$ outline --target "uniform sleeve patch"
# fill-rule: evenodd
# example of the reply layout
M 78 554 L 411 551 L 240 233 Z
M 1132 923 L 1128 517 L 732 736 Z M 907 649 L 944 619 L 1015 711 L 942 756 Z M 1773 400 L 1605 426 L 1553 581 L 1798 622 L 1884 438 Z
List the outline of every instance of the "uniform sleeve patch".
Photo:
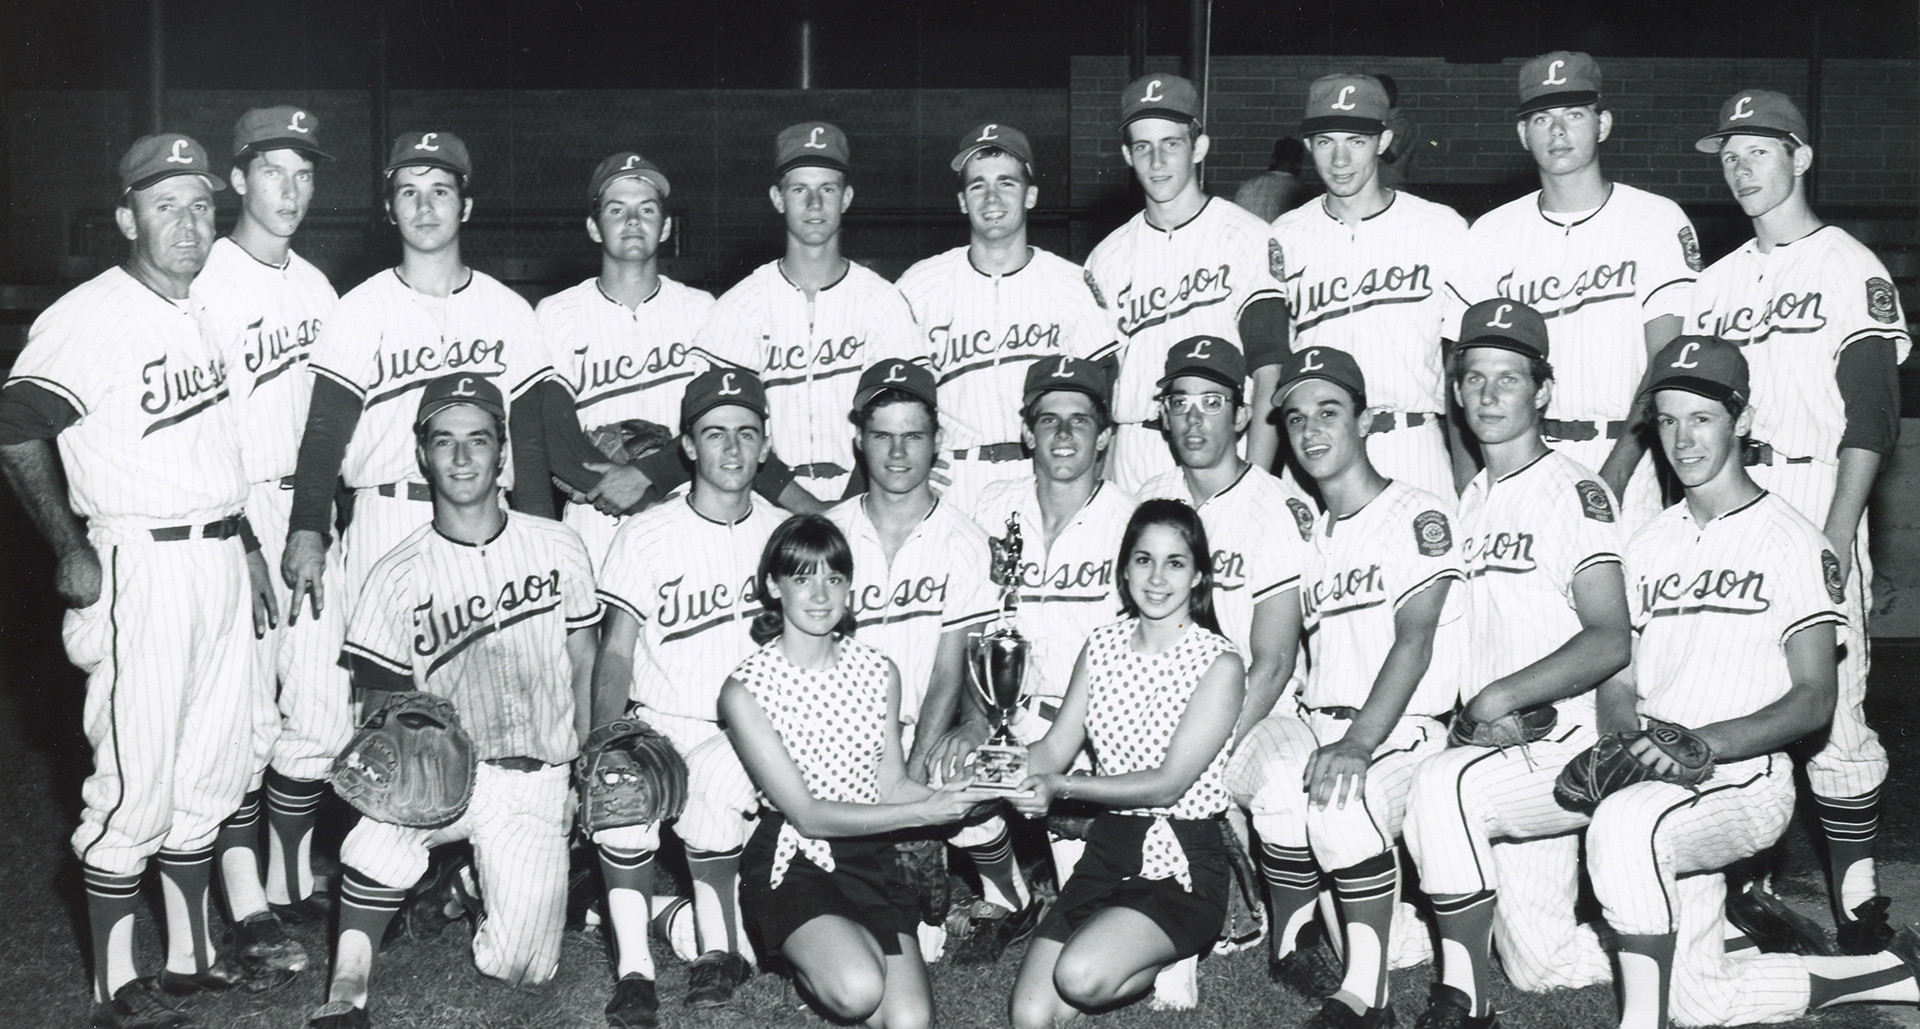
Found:
M 1452 549 L 1452 540 L 1450 526 L 1447 517 L 1438 511 L 1430 510 L 1417 515 L 1412 522 L 1417 548 L 1422 556 L 1433 558 L 1444 556 Z
M 1288 498 L 1286 502 L 1289 509 L 1293 516 L 1303 541 L 1311 541 L 1314 522 L 1314 514 L 1306 504 L 1297 498 Z
M 1277 239 L 1270 237 L 1268 241 L 1268 250 L 1269 270 L 1272 277 L 1277 281 L 1282 283 L 1286 281 L 1283 249 Z
M 1091 269 L 1083 269 L 1083 277 L 1095 303 L 1103 310 L 1107 308 L 1107 303 L 1100 289 L 1095 276 Z
M 1611 523 L 1615 520 L 1610 499 L 1605 487 L 1593 480 L 1580 480 L 1575 487 L 1580 499 L 1584 516 L 1588 519 L 1604 523 Z
M 1678 229 L 1678 239 L 1683 252 L 1684 259 L 1689 268 L 1696 272 L 1703 271 L 1704 265 L 1696 234 L 1692 226 L 1688 225 Z
M 1865 283 L 1868 313 L 1875 321 L 1885 324 L 1892 324 L 1898 320 L 1895 289 L 1887 279 L 1879 277 L 1871 277 Z
M 1837 605 L 1845 603 L 1844 581 L 1839 562 L 1833 551 L 1823 550 L 1821 556 L 1823 575 L 1827 592 L 1831 601 Z

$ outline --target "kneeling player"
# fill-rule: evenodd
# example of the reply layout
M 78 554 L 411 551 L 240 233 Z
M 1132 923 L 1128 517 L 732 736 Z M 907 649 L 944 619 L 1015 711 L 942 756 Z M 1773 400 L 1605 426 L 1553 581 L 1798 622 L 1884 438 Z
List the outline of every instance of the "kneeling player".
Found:
M 1505 299 L 1478 303 L 1465 314 L 1454 359 L 1453 390 L 1468 427 L 1479 440 L 1487 464 L 1462 494 L 1460 512 L 1471 655 L 1450 749 L 1425 761 L 1416 772 L 1404 831 L 1443 939 L 1442 973 L 1419 1029 L 1484 1029 L 1494 1023 L 1488 1001 L 1491 935 L 1497 937 L 1507 977 L 1522 990 L 1573 988 L 1610 980 L 1611 963 L 1592 930 L 1575 922 L 1581 816 L 1556 804 L 1551 794 L 1561 766 L 1597 741 L 1593 687 L 1626 666 L 1631 653 L 1621 554 L 1624 549 L 1613 499 L 1594 473 L 1546 444 L 1541 425 L 1554 389 L 1546 323 L 1534 309 Z M 1525 719 L 1529 732 L 1500 734 Z
M 499 388 L 480 375 L 447 375 L 425 385 L 415 426 L 418 462 L 432 489 L 433 518 L 375 564 L 349 626 L 345 648 L 356 688 L 372 691 L 423 691 L 453 702 L 479 762 L 470 803 L 461 817 L 439 829 L 417 829 L 364 817 L 342 842 L 343 885 L 329 1001 L 312 1016 L 312 1029 L 366 1028 L 370 972 L 378 943 L 409 889 L 426 872 L 431 847 L 459 840 L 472 841 L 484 914 L 475 905 L 474 956 L 480 971 L 518 986 L 546 982 L 557 969 L 565 915 L 570 766 L 587 723 L 595 630 L 600 616 L 587 551 L 573 532 L 549 520 L 506 512 L 499 501 L 498 478 L 505 464 L 505 408 Z

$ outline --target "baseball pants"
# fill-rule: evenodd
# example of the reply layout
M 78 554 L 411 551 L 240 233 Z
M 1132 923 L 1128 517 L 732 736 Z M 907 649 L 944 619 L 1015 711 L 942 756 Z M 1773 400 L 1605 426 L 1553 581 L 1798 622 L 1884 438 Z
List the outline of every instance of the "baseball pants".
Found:
M 1594 729 L 1578 724 L 1557 726 L 1552 735 L 1526 746 L 1501 749 L 1469 746 L 1445 749 L 1421 762 L 1415 774 L 1402 833 L 1419 870 L 1422 890 L 1436 897 L 1498 891 L 1493 928 L 1503 967 L 1514 986 L 1531 991 L 1577 988 L 1612 981 L 1612 964 L 1591 926 L 1581 924 L 1573 917 L 1579 890 L 1580 830 L 1589 822 L 1586 814 L 1565 809 L 1554 798 L 1554 783 L 1565 764 L 1598 741 Z
M 94 752 L 94 770 L 82 784 L 82 818 L 70 841 L 83 864 L 119 875 L 137 874 L 160 848 L 190 852 L 210 846 L 222 821 L 240 806 L 255 770 L 250 588 L 239 538 L 156 541 L 148 528 L 95 525 L 88 532 L 103 569 L 101 596 L 93 605 L 66 613 L 61 634 L 70 661 L 89 675 L 82 724 Z
M 348 744 L 353 728 L 349 675 L 339 661 L 345 616 L 339 603 L 327 602 L 317 618 L 303 599 L 297 622 L 291 618 L 293 601 L 279 575 L 292 499 L 291 486 L 278 481 L 252 484 L 246 513 L 262 545 L 262 553 L 276 589 L 279 612 L 278 625 L 253 647 L 256 669 L 256 748 L 253 787 L 258 788 L 267 764 L 294 780 L 324 779 L 334 757 Z M 322 584 L 330 601 L 341 596 L 342 566 L 338 548 L 328 548 Z
M 1625 495 L 1617 498 L 1624 538 L 1630 538 L 1632 533 L 1665 508 L 1651 451 L 1644 453 L 1630 477 Z M 1576 441 L 1547 438 L 1551 448 L 1569 457 L 1597 475 L 1617 441 L 1600 436 L 1590 440 Z
M 551 765 L 534 772 L 517 772 L 484 762 L 478 767 L 470 805 L 463 817 L 442 829 L 414 829 L 362 818 L 342 843 L 341 858 L 344 864 L 393 889 L 412 887 L 428 869 L 430 848 L 463 839 L 472 843 L 485 912 L 473 940 L 474 961 L 481 972 L 517 986 L 537 985 L 551 979 L 557 970 L 565 920 L 569 863 L 567 838 L 574 817 L 568 765 Z

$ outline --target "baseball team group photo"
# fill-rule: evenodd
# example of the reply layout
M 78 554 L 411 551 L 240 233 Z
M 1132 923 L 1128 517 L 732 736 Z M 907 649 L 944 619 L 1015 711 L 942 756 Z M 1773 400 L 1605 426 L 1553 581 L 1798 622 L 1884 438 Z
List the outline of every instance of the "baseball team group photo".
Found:
M 125 1029 L 189 1027 L 1270 1026 L 1310 1029 L 1658 1029 L 1776 1023 L 1879 1029 L 1920 1024 L 1920 710 L 1907 700 L 1920 633 L 1920 459 L 1901 427 L 1920 263 L 1920 30 L 1910 4 L 1878 44 L 1857 13 L 1814 17 L 1810 45 L 1768 49 L 1737 33 L 1689 53 L 1640 32 L 1505 30 L 1510 53 L 1321 17 L 1321 45 L 1250 54 L 1219 34 L 1252 18 L 1230 2 L 1098 4 L 1128 56 L 1060 54 L 1058 82 L 950 86 L 942 56 L 842 88 L 820 34 L 861 36 L 828 4 L 795 3 L 770 49 L 798 69 L 780 88 L 650 89 L 674 131 L 628 116 L 619 90 L 413 89 L 387 47 L 492 11 L 536 32 L 525 4 L 375 4 L 379 80 L 360 94 L 321 86 L 299 58 L 256 89 L 168 85 L 169 30 L 207 30 L 209 11 L 150 2 L 144 83 L 89 91 L 16 46 L 0 97 L 8 218 L 0 292 L 0 522 L 7 530 L 0 689 L 0 894 L 15 911 L 0 1023 Z M 52 186 L 48 160 L 93 161 Z M 733 26 L 713 19 L 714 69 Z

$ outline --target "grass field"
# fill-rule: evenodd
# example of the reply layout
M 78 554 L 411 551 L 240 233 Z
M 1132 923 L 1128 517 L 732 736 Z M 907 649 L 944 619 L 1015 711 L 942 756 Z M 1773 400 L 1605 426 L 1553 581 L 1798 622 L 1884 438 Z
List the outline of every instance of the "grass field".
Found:
M 0 598 L 0 776 L 0 823 L 14 828 L 0 836 L 0 895 L 11 914 L 0 934 L 0 1026 L 55 1028 L 86 1024 L 88 985 L 83 959 L 84 911 L 76 864 L 66 848 L 89 755 L 77 729 L 81 679 L 57 657 L 57 624 L 19 591 Z M 380 1027 L 538 1029 L 601 1026 L 612 973 L 598 933 L 569 933 L 558 980 L 536 991 L 513 990 L 473 971 L 465 928 L 457 924 L 438 940 L 406 943 L 383 955 L 375 978 L 374 1020 Z M 1880 854 L 1892 878 L 1913 883 L 1919 859 L 1920 715 L 1905 699 L 1920 679 L 1902 648 L 1879 653 L 1871 715 L 1894 755 L 1894 775 L 1887 789 Z M 1245 953 L 1201 962 L 1202 1005 L 1193 1012 L 1163 1013 L 1139 1003 L 1088 1021 L 1099 1027 L 1264 1027 L 1297 1024 L 1313 1009 L 1267 981 L 1263 954 Z M 661 955 L 662 1025 L 754 1029 L 823 1025 L 780 976 L 760 975 L 727 1008 L 695 1013 L 680 1006 L 686 980 L 684 964 Z M 200 1025 L 297 1029 L 323 997 L 328 942 L 318 929 L 295 930 L 316 966 L 280 991 L 203 999 L 193 1008 Z M 936 964 L 933 974 L 940 1025 L 1003 1026 L 1019 949 L 993 967 L 971 970 Z M 1615 1024 L 1617 1004 L 1608 988 L 1546 995 L 1524 995 L 1500 985 L 1495 1002 L 1508 1029 L 1604 1029 Z M 1796 826 L 1789 837 L 1780 888 L 1823 922 L 1824 888 L 1803 826 Z M 1397 972 L 1392 980 L 1401 1025 L 1409 1027 L 1424 1005 L 1431 966 Z M 1883 1011 L 1853 1007 L 1795 1024 L 1842 1029 L 1874 1029 L 1895 1025 Z M 150 917 L 142 916 L 139 937 L 142 968 L 158 968 L 161 944 Z M 1913 897 L 1902 897 L 1895 913 L 1914 918 Z M 319 842 L 323 856 L 337 835 Z

